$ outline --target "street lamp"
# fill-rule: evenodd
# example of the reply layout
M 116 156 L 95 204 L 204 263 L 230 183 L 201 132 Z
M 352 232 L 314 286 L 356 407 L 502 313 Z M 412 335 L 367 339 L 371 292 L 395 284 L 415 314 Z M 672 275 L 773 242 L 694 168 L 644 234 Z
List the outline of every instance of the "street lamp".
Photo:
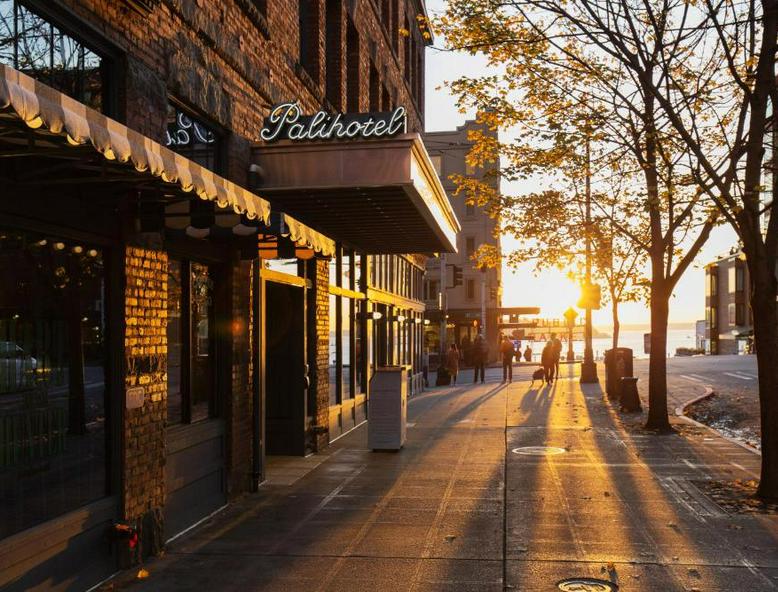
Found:
M 586 296 L 583 303 L 585 309 L 584 346 L 584 357 L 581 368 L 580 383 L 598 383 L 597 368 L 593 358 L 592 337 L 592 308 L 599 308 L 599 302 L 593 302 L 594 286 L 591 281 L 592 273 L 591 214 L 591 155 L 590 138 L 587 136 L 585 148 L 586 152 L 585 201 L 585 251 L 586 255 L 585 266 L 584 292 Z
M 568 330 L 568 346 L 567 361 L 570 362 L 574 361 L 575 357 L 573 349 L 573 331 L 575 323 L 575 320 L 578 314 L 571 306 L 563 314 L 567 322 Z

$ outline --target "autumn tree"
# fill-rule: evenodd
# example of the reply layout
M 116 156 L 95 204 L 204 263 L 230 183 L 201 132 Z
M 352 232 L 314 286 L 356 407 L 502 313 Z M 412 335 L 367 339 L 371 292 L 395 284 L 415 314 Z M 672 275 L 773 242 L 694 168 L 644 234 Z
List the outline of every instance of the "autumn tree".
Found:
M 703 194 L 688 171 L 692 165 L 689 154 L 647 88 L 636 80 L 629 69 L 592 44 L 578 43 L 567 25 L 551 21 L 545 27 L 524 15 L 525 2 L 477 2 L 473 0 L 452 0 L 438 24 L 452 48 L 486 55 L 492 68 L 480 76 L 465 75 L 449 83 L 462 109 L 476 108 L 485 125 L 513 130 L 508 139 L 498 142 L 479 137 L 470 157 L 475 165 L 500 153 L 503 179 L 520 182 L 539 172 L 576 167 L 580 175 L 583 154 L 593 150 L 600 167 L 625 176 L 637 183 L 640 189 L 632 192 L 615 209 L 596 204 L 599 215 L 608 218 L 613 228 L 647 255 L 650 262 L 651 349 L 649 367 L 649 410 L 647 428 L 670 430 L 667 405 L 666 350 L 669 300 L 677 283 L 706 241 L 717 220 L 705 207 Z M 483 191 L 468 181 L 463 186 L 474 201 L 507 205 L 492 191 Z M 635 220 L 643 221 L 636 229 Z
M 674 150 L 685 157 L 674 164 L 711 200 L 719 216 L 735 229 L 743 246 L 752 283 L 751 298 L 758 366 L 762 439 L 762 470 L 758 494 L 766 498 L 778 498 L 778 353 L 778 317 L 776 267 L 778 263 L 778 206 L 772 195 L 761 195 L 764 169 L 765 144 L 776 94 L 775 56 L 778 39 L 778 2 L 774 0 L 658 0 L 578 0 L 569 3 L 550 0 L 481 1 L 452 0 L 442 26 L 451 39 L 456 39 L 456 44 L 472 51 L 496 48 L 490 55 L 493 63 L 510 63 L 517 53 L 529 57 L 553 55 L 553 72 L 562 70 L 593 79 L 598 87 L 609 88 L 616 97 L 628 99 L 639 93 L 641 102 L 624 101 L 641 126 L 635 129 L 644 145 L 646 181 L 650 202 L 658 198 L 659 177 L 651 171 L 652 163 L 663 157 L 657 142 L 661 136 L 672 137 Z M 663 232 L 660 227 L 652 227 L 651 242 Z M 544 77 L 550 72 L 535 70 L 532 75 Z

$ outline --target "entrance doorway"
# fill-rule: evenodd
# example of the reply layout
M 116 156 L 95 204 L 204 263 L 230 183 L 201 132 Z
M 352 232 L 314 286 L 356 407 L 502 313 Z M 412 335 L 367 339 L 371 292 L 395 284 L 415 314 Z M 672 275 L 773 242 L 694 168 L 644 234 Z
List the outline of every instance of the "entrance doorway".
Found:
M 305 319 L 305 290 L 301 287 L 268 281 L 265 290 L 265 339 L 266 453 L 272 455 L 294 455 L 301 456 L 306 453 L 306 411 L 307 381 Z

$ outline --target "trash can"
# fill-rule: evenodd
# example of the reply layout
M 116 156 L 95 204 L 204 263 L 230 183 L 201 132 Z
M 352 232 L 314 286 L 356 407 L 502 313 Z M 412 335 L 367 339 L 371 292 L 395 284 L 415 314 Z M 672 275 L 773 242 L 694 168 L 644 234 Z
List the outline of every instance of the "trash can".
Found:
M 378 367 L 370 381 L 369 390 L 368 413 L 368 447 L 373 450 L 399 450 L 404 444 L 406 437 L 408 381 L 409 370 L 407 366 Z
M 616 400 L 620 399 L 622 383 L 620 378 L 633 376 L 633 350 L 630 348 L 613 348 L 604 352 L 604 359 L 606 378 L 606 391 L 609 398 Z
M 637 387 L 638 378 L 634 377 L 622 377 L 620 380 L 620 407 L 622 411 L 629 412 L 637 412 L 642 411 L 642 408 Z

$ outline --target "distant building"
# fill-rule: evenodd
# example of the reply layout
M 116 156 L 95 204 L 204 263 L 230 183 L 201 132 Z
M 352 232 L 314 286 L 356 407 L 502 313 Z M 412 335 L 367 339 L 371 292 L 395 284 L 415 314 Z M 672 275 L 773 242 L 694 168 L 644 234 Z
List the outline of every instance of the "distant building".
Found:
M 733 250 L 729 254 L 705 265 L 705 293 L 706 303 L 705 352 L 711 354 L 729 354 L 746 353 L 746 346 L 753 338 L 753 318 L 750 306 L 750 281 L 744 253 Z
M 491 359 L 496 359 L 499 336 L 497 324 L 501 297 L 501 271 L 500 267 L 481 271 L 476 268 L 471 257 L 481 245 L 491 245 L 500 250 L 498 220 L 492 218 L 481 208 L 465 203 L 465 195 L 455 195 L 456 186 L 450 177 L 457 174 L 482 177 L 486 171 L 466 164 L 466 157 L 474 143 L 467 138 L 470 130 L 481 130 L 496 137 L 498 132 L 489 130 L 471 119 L 455 130 L 426 133 L 424 142 L 462 228 L 457 237 L 457 254 L 447 254 L 442 258 L 432 258 L 427 261 L 424 285 L 427 325 L 426 334 L 429 351 L 434 352 L 440 348 L 440 332 L 441 304 L 448 317 L 446 343 L 454 342 L 464 351 L 481 329 L 482 303 L 486 310 L 485 337 L 489 345 Z M 461 284 L 454 286 L 454 267 L 461 268 Z M 442 262 L 447 266 L 444 273 L 440 272 Z M 499 177 L 492 182 L 499 188 Z M 442 278 L 446 285 L 441 285 Z

